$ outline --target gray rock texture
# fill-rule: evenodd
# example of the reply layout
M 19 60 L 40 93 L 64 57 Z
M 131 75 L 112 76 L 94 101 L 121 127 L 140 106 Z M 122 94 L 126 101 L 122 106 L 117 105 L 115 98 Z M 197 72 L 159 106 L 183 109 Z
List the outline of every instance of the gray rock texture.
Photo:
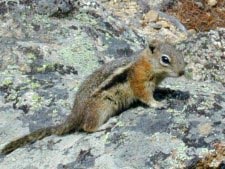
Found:
M 62 137 L 56 136 L 51 136 L 16 150 L 9 155 L 0 157 L 0 169 L 44 169 L 48 168 L 57 169 L 111 169 L 188 168 L 198 159 L 215 150 L 213 144 L 218 143 L 223 143 L 225 139 L 225 83 L 224 79 L 225 69 L 225 29 L 220 29 L 197 34 L 177 44 L 177 48 L 184 53 L 187 63 L 187 72 L 185 77 L 174 79 L 167 79 L 155 93 L 155 99 L 160 100 L 167 100 L 169 108 L 160 110 L 147 107 L 139 103 L 133 105 L 119 115 L 111 118 L 102 128 L 107 129 L 91 134 L 76 132 Z M 1 2 L 0 13 L 0 130 L 0 149 L 6 144 L 14 139 L 37 129 L 62 122 L 70 112 L 75 94 L 81 82 L 95 69 L 104 63 L 119 57 L 128 57 L 145 46 L 147 35 L 136 31 L 113 15 L 110 11 L 106 11 L 104 6 L 96 1 L 87 1 L 83 0 L 77 1 L 24 1 L 8 0 Z M 215 167 L 222 164 L 221 160 L 211 165 Z

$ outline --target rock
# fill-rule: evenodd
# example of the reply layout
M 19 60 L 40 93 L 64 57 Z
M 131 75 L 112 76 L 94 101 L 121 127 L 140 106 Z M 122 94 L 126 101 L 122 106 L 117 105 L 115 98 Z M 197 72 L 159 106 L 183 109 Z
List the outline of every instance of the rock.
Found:
M 217 0 L 207 0 L 207 4 L 212 7 L 216 6 L 217 2 Z
M 201 1 L 194 1 L 194 2 L 200 9 L 204 9 L 204 6 L 203 1 L 199 0 Z
M 156 24 L 160 25 L 164 28 L 168 28 L 168 30 L 171 26 L 171 24 L 166 21 L 161 20 L 161 21 L 156 22 Z
M 202 158 L 198 158 L 194 161 L 193 161 L 191 165 L 187 166 L 187 169 L 196 168 L 214 168 L 223 169 L 225 166 L 224 157 L 225 159 L 225 143 L 223 142 L 219 142 L 221 143 L 217 143 L 213 144 L 213 146 L 215 149 L 215 150 L 210 152 L 206 152 L 204 153 Z
M 167 21 L 171 23 L 175 28 L 176 26 L 176 30 L 174 31 L 179 32 L 183 32 L 181 33 L 185 34 L 187 33 L 187 29 L 185 27 L 176 17 L 169 15 L 166 13 L 159 11 L 159 15 L 161 19 L 162 17 L 162 19 Z
M 224 52 L 225 48 L 224 46 L 225 42 L 225 29 L 223 28 L 219 28 L 221 29 L 213 30 L 207 32 L 195 34 L 194 36 L 190 36 L 190 37 L 184 44 L 180 45 L 178 45 L 178 48 L 183 51 L 184 55 L 187 55 L 186 60 L 189 63 L 186 68 L 192 71 L 191 75 L 193 80 L 201 81 L 205 81 L 205 80 L 213 82 L 217 81 L 225 85 L 225 78 L 224 80 L 223 75 L 225 72 L 225 64 L 224 62 L 225 56 Z
M 162 25 L 155 23 L 150 23 L 150 25 L 149 23 L 150 27 L 154 28 L 154 29 L 158 30 L 162 28 Z
M 211 131 L 212 129 L 212 124 L 208 123 L 202 123 L 204 124 L 199 124 L 198 127 L 198 131 L 200 135 L 206 136 L 213 131 Z
M 196 34 L 196 30 L 194 29 L 189 29 L 188 31 L 188 35 L 191 36 L 195 34 Z
M 41 0 L 37 2 L 37 11 L 41 14 L 48 14 L 50 16 L 57 16 L 61 15 L 66 14 L 74 9 L 74 7 L 72 1 L 68 0 Z
M 175 2 L 172 0 L 167 0 L 153 1 L 142 0 L 138 1 L 118 1 L 114 3 L 112 2 L 114 1 L 104 1 L 104 3 L 103 4 L 106 10 L 104 11 L 113 11 L 114 15 L 116 16 L 134 30 L 139 33 L 149 37 L 153 37 L 157 34 L 159 34 L 164 37 L 167 37 L 173 41 L 182 41 L 186 36 L 187 38 L 187 31 L 183 24 L 176 18 L 164 12 L 159 11 L 160 8 L 166 9 L 167 4 L 172 4 Z M 161 25 L 157 24 L 154 23 L 160 20 L 166 21 L 171 25 L 170 29 L 161 29 L 162 27 Z M 151 10 L 145 14 L 142 12 L 148 9 L 148 6 Z M 147 15 L 151 16 L 148 21 L 148 19 Z M 147 7 L 142 7 L 145 6 Z
M 148 1 L 150 0 L 144 0 L 147 1 L 150 9 L 153 9 L 160 10 L 164 9 L 169 5 L 173 4 L 175 1 L 173 0 L 154 0 Z
M 156 22 L 158 20 L 159 16 L 158 12 L 153 10 L 150 10 L 149 12 L 144 15 L 144 20 L 147 22 Z

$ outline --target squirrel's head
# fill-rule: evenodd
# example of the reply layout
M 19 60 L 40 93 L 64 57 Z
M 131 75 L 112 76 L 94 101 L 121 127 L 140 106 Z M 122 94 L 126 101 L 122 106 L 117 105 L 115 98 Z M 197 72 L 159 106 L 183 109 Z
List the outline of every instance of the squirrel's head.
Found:
M 149 42 L 149 47 L 150 51 L 152 54 L 151 60 L 152 64 L 154 67 L 155 73 L 158 74 L 174 77 L 176 77 L 184 75 L 185 64 L 183 56 L 180 52 L 177 51 L 173 45 L 165 42 L 161 42 L 157 40 L 153 40 Z

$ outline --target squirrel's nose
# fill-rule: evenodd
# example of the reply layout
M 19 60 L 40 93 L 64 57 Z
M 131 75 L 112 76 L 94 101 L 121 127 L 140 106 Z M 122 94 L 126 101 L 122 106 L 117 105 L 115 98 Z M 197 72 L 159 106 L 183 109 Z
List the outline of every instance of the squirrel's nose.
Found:
M 185 71 L 183 70 L 179 72 L 179 76 L 180 76 L 184 75 Z

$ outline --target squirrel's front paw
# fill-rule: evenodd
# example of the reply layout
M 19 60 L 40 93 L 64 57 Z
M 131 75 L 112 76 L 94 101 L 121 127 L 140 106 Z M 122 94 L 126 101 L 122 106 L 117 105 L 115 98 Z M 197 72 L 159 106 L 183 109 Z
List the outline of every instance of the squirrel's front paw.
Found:
M 147 104 L 151 107 L 153 107 L 159 109 L 164 109 L 168 107 L 168 103 L 165 101 L 160 102 L 155 100 L 152 101 Z

